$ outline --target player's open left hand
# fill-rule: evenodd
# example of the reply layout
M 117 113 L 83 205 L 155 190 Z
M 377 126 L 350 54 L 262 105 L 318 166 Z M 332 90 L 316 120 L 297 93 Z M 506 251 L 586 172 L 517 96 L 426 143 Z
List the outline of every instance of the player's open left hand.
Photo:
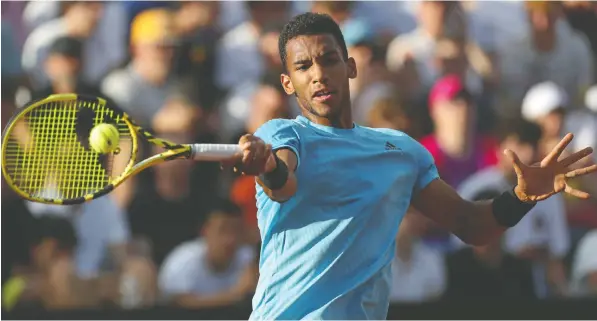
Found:
M 251 134 L 246 134 L 241 137 L 239 141 L 239 145 L 241 149 L 241 153 L 234 159 L 227 162 L 223 162 L 223 166 L 234 166 L 235 171 L 239 171 L 244 174 L 249 175 L 257 175 L 269 172 L 275 169 L 276 163 L 272 150 L 272 146 L 266 143 L 261 139 Z
M 560 160 L 558 159 L 567 146 L 573 140 L 573 135 L 568 133 L 540 163 L 530 166 L 522 163 L 514 152 L 510 150 L 503 151 L 511 160 L 517 176 L 517 185 L 515 189 L 515 193 L 519 199 L 525 202 L 534 202 L 543 200 L 555 194 L 563 191 L 574 196 L 585 200 L 591 196 L 587 193 L 570 187 L 567 183 L 567 179 L 588 174 L 593 172 L 597 172 L 597 164 L 577 169 L 573 169 L 570 167 L 593 152 L 592 148 L 588 147 L 583 149 Z

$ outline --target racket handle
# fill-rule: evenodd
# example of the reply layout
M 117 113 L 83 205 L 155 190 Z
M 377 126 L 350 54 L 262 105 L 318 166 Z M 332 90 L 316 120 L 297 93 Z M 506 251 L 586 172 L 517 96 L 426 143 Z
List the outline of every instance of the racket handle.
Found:
M 241 151 L 240 147 L 235 144 L 192 144 L 191 149 L 192 153 L 190 159 L 197 161 L 222 161 L 230 158 Z

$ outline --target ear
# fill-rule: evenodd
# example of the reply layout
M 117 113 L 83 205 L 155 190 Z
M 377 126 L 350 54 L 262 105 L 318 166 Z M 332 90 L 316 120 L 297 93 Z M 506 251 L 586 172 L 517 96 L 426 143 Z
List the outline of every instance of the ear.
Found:
M 289 75 L 283 73 L 282 75 L 281 73 L 281 83 L 283 88 L 287 95 L 291 95 L 295 94 L 295 90 Z
M 356 63 L 354 59 L 355 58 L 349 57 L 347 61 L 348 75 L 349 79 L 355 79 L 357 76 L 357 72 Z

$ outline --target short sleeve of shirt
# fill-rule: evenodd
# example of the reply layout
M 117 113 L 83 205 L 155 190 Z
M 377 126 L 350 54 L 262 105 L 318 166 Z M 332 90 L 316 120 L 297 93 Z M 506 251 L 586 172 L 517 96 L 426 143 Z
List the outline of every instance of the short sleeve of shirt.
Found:
M 415 193 L 426 187 L 429 183 L 440 177 L 436 166 L 433 157 L 429 151 L 419 143 L 415 142 L 413 150 L 417 163 L 417 167 L 418 173 L 415 185 Z
M 299 136 L 294 127 L 294 121 L 283 119 L 275 119 L 269 121 L 264 124 L 256 131 L 254 135 L 264 140 L 266 143 L 271 144 L 274 151 L 283 148 L 287 148 L 293 151 L 297 158 L 297 168 L 300 164 L 300 141 Z

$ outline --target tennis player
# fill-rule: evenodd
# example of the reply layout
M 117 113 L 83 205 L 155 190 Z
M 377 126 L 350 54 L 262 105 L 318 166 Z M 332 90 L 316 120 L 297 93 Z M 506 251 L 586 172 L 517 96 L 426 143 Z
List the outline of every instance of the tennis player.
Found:
M 258 223 L 262 240 L 259 281 L 253 300 L 253 319 L 385 319 L 388 312 L 392 258 L 394 254 L 396 233 L 407 208 L 411 205 L 467 243 L 477 245 L 488 243 L 516 224 L 537 202 L 563 191 L 581 198 L 590 197 L 587 193 L 573 189 L 566 184 L 566 179 L 596 171 L 597 165 L 573 170 L 568 167 L 593 152 L 589 147 L 558 161 L 559 156 L 573 138 L 568 134 L 540 164 L 529 166 L 522 163 L 512 151 L 505 151 L 517 174 L 519 185 L 491 201 L 475 202 L 465 201 L 448 185 L 440 179 L 431 156 L 418 142 L 400 131 L 362 127 L 353 123 L 348 80 L 357 77 L 355 61 L 349 57 L 340 28 L 329 16 L 311 13 L 295 16 L 283 29 L 279 39 L 279 54 L 286 69 L 280 78 L 286 94 L 295 95 L 303 114 L 292 120 L 276 119 L 263 124 L 254 135 L 244 135 L 239 142 L 243 152 L 236 165 L 244 174 L 257 176 Z

